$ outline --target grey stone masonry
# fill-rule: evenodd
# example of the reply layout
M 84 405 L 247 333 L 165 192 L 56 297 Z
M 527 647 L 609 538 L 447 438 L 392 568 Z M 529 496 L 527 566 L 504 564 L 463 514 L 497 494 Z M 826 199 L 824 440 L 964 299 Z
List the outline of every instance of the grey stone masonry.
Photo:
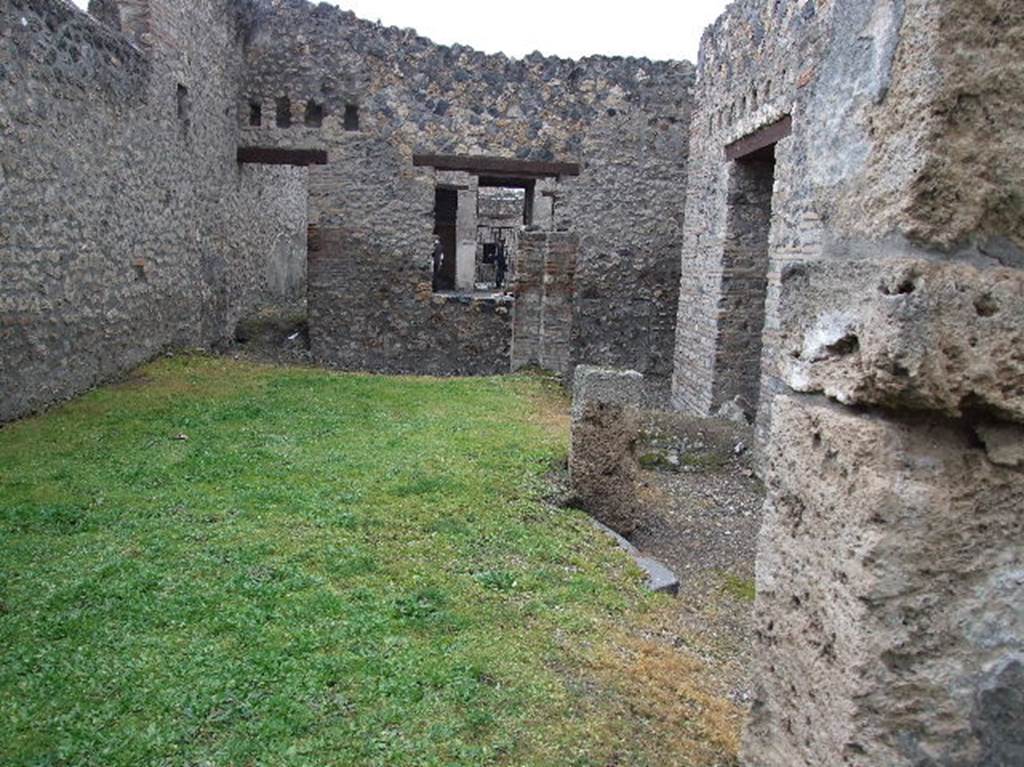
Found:
M 344 228 L 312 229 L 309 238 L 309 305 L 311 350 L 316 359 L 327 364 L 344 359 L 347 367 L 433 374 L 496 374 L 508 372 L 512 324 L 512 299 L 505 297 L 433 294 L 427 273 L 419 283 L 412 282 L 417 276 L 390 271 L 391 263 L 380 264 L 378 252 L 364 250 L 361 240 L 346 237 Z M 367 346 L 368 327 L 385 321 L 382 316 L 400 312 L 406 324 L 400 344 L 377 349 Z M 388 278 L 366 290 L 366 273 Z
M 575 367 L 572 390 L 572 410 L 577 414 L 586 402 L 593 402 L 640 407 L 643 403 L 644 385 L 644 376 L 637 371 L 602 368 L 597 366 L 582 365 Z
M 445 185 L 459 190 L 457 286 L 467 292 L 474 286 L 475 176 L 452 185 L 444 172 L 413 164 L 413 155 L 490 156 L 510 160 L 571 162 L 580 165 L 579 177 L 532 175 L 508 180 L 534 186 L 531 209 L 537 226 L 546 230 L 568 229 L 580 240 L 577 278 L 587 286 L 585 299 L 578 290 L 571 296 L 567 361 L 556 363 L 560 372 L 579 362 L 618 364 L 628 355 L 630 366 L 668 378 L 672 350 L 693 68 L 689 63 L 593 56 L 577 61 L 535 54 L 516 60 L 459 46 L 439 46 L 409 30 L 384 27 L 325 4 L 313 5 L 302 0 L 253 0 L 245 15 L 246 82 L 239 95 L 238 117 L 244 145 L 326 149 L 327 166 L 310 168 L 310 222 L 322 230 L 339 226 L 374 267 L 357 271 L 358 284 L 334 297 L 350 316 L 370 310 L 356 297 L 374 294 L 395 275 L 416 274 L 390 293 L 391 312 L 372 312 L 323 360 L 342 367 L 417 370 L 416 344 L 407 335 L 426 321 L 413 294 L 432 252 L 434 187 Z M 289 125 L 280 127 L 273 115 L 282 99 L 288 99 Z M 303 116 L 311 103 L 323 117 L 309 124 Z M 251 122 L 253 104 L 261 116 L 258 126 Z
M 318 280 L 317 317 L 348 318 L 312 331 L 321 362 L 347 368 L 437 372 L 438 360 L 424 351 L 422 332 L 435 321 L 437 305 L 452 314 L 463 301 L 425 301 L 419 288 L 430 281 L 435 187 L 454 184 L 458 201 L 455 281 L 464 293 L 475 287 L 477 174 L 441 172 L 412 162 L 415 154 L 494 157 L 534 162 L 563 161 L 580 175 L 528 174 L 506 180 L 529 191 L 525 206 L 540 229 L 573 231 L 584 291 L 568 292 L 567 312 L 551 313 L 555 335 L 546 352 L 561 373 L 582 361 L 628 363 L 655 376 L 667 376 L 674 335 L 678 260 L 693 79 L 690 63 L 596 56 L 577 61 L 534 55 L 518 60 L 430 42 L 409 30 L 382 27 L 328 5 L 295 0 L 93 0 L 89 16 L 62 0 L 7 0 L 0 8 L 0 143 L 4 154 L 0 182 L 0 349 L 3 355 L 1 420 L 10 419 L 109 379 L 166 348 L 220 345 L 233 337 L 238 320 L 274 305 L 301 306 L 306 290 L 306 225 L 365 259 L 346 272 L 354 284 Z M 496 370 L 491 351 L 503 344 L 444 342 L 440 345 L 464 355 L 483 347 L 482 358 L 452 362 L 451 371 Z M 470 304 L 455 340 L 473 335 L 463 324 L 486 314 L 478 336 L 493 340 L 496 328 L 485 307 L 506 308 L 503 301 Z M 307 168 L 251 164 L 300 160 L 326 162 Z
M 233 6 L 225 0 L 197 0 L 186 5 L 168 0 L 128 3 L 102 16 L 125 32 L 116 31 L 61 0 L 6 0 L 0 4 L 0 422 L 24 415 L 116 376 L 169 347 L 210 345 L 232 337 L 237 319 L 264 306 L 300 300 L 304 270 L 304 171 L 285 168 L 240 167 L 235 160 L 239 132 L 234 114 L 240 57 Z

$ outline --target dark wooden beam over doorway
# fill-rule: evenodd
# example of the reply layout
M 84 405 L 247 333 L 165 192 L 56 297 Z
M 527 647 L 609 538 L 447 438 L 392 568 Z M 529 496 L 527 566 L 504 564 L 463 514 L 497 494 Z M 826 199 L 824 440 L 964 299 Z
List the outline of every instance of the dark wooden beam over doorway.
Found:
M 305 166 L 312 165 L 325 165 L 327 161 L 327 151 L 317 149 L 293 149 L 274 147 L 237 147 L 237 162 L 242 163 L 277 165 Z
M 730 161 L 740 159 L 766 148 L 789 136 L 792 131 L 792 120 L 789 114 L 774 123 L 764 127 L 726 146 L 725 151 L 726 160 Z
M 489 156 L 469 155 L 414 154 L 413 159 L 414 166 L 432 167 L 438 170 L 461 171 L 490 176 L 507 176 L 519 178 L 537 178 L 567 176 L 577 176 L 581 172 L 579 163 L 563 162 L 521 160 Z

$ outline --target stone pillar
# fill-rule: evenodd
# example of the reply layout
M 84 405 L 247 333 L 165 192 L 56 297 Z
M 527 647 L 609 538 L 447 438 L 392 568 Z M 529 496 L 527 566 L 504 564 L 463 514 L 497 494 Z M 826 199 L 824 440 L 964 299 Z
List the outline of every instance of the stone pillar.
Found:
M 575 270 L 579 244 L 577 235 L 567 232 L 549 232 L 547 236 L 547 255 L 544 273 L 544 305 L 540 362 L 544 368 L 565 375 L 571 371 L 571 345 Z
M 1005 268 L 980 269 L 957 263 L 891 259 L 875 261 L 814 263 L 791 267 L 782 274 L 780 365 L 789 393 L 774 397 L 767 461 L 767 501 L 757 561 L 758 688 L 744 744 L 744 762 L 752 767 L 846 765 L 850 767 L 1024 764 L 1024 355 L 1024 272 Z
M 515 371 L 529 365 L 539 365 L 541 341 L 543 302 L 543 280 L 546 251 L 543 246 L 545 241 L 534 232 L 524 231 L 519 238 L 515 280 L 513 286 L 515 301 L 511 355 L 511 369 Z
M 636 483 L 639 472 L 635 449 L 640 429 L 639 405 L 642 398 L 643 375 L 637 372 L 604 369 L 582 365 L 576 368 L 574 377 L 569 471 L 574 501 L 596 519 L 622 535 L 631 535 L 639 523 L 641 506 L 636 495 Z
M 475 289 L 477 237 L 477 186 L 475 178 L 470 188 L 458 190 L 458 203 L 456 223 L 456 289 L 460 291 L 471 291 Z
M 531 225 L 540 229 L 549 230 L 554 228 L 554 210 L 555 192 L 558 182 L 554 179 L 540 179 L 536 182 L 532 199 L 532 208 L 530 220 Z

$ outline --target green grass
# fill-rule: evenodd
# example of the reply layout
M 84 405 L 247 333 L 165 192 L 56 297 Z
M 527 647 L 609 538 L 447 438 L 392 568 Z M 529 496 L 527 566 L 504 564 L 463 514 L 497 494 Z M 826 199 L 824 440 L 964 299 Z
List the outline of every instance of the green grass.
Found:
M 752 604 L 755 600 L 756 596 L 756 587 L 754 579 L 740 576 L 730 572 L 724 571 L 720 574 L 722 582 L 722 590 L 738 600 Z
M 543 505 L 544 476 L 566 456 L 567 428 L 561 391 L 530 377 L 444 380 L 348 375 L 182 355 L 149 365 L 128 382 L 93 392 L 57 409 L 0 430 L 0 765 L 566 765 L 727 764 L 735 739 L 700 713 L 726 711 L 700 697 L 681 720 L 664 722 L 631 704 L 643 691 L 621 682 L 630 675 L 629 632 L 663 602 L 643 592 L 641 576 L 619 550 L 576 514 Z

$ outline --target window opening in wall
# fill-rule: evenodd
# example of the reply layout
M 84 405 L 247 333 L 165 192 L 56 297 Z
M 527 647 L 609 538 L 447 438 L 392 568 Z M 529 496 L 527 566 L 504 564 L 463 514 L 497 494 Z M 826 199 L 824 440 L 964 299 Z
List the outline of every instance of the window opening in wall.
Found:
M 323 122 L 324 112 L 324 107 L 311 99 L 306 103 L 304 122 L 307 127 L 321 127 Z
M 276 125 L 280 128 L 287 128 L 291 126 L 291 103 L 289 98 L 287 96 L 277 98 L 276 103 Z
M 456 263 L 458 192 L 455 188 L 438 187 L 435 192 L 434 216 L 435 220 L 434 229 L 435 240 L 432 258 L 432 283 L 434 291 L 445 290 L 454 290 L 456 278 Z
M 725 239 L 723 253 L 722 283 L 718 311 L 718 336 L 716 342 L 716 370 L 713 405 L 716 409 L 731 401 L 736 402 L 751 419 L 756 415 L 760 391 L 762 339 L 765 323 L 765 305 L 769 259 L 769 240 L 775 172 L 775 144 L 771 144 L 734 159 L 729 168 Z
M 262 103 L 255 101 L 249 101 L 249 125 L 255 127 L 262 126 Z
M 178 83 L 176 96 L 177 110 L 177 116 L 180 121 L 187 123 L 190 118 L 190 103 L 188 90 L 186 86 Z
M 490 186 L 489 183 L 500 184 L 500 180 L 481 179 L 477 200 L 477 246 L 475 256 L 474 288 L 478 291 L 504 291 L 508 289 L 514 274 L 520 229 L 528 220 L 527 204 L 528 186 Z
M 345 105 L 344 122 L 343 126 L 345 131 L 358 131 L 360 128 L 360 118 L 358 105 L 350 104 Z

